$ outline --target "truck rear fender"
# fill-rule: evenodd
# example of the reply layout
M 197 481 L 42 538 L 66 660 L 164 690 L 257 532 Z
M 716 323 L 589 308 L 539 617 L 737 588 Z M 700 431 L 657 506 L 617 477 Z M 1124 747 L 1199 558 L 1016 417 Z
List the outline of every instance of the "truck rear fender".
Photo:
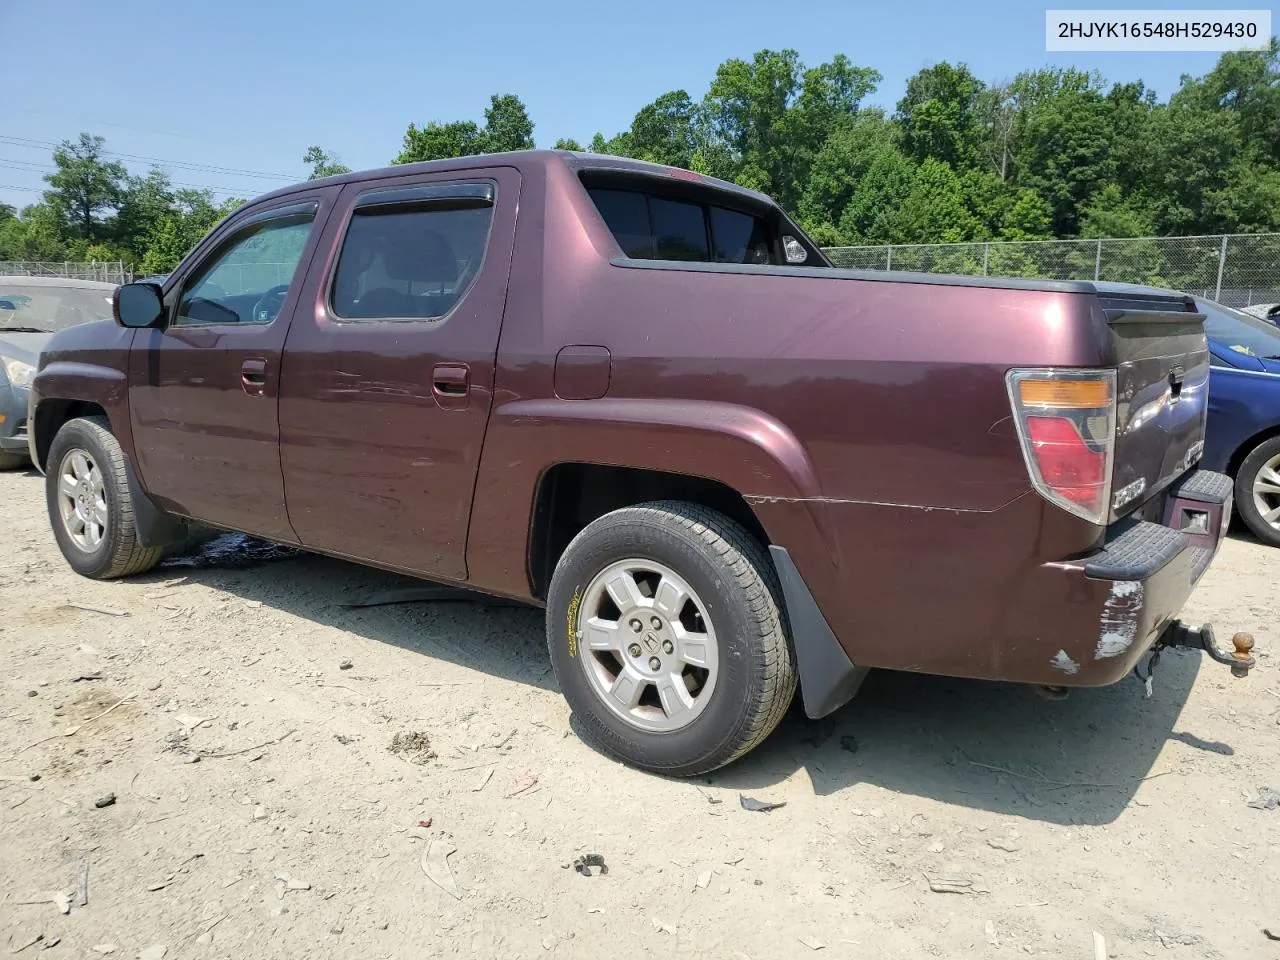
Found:
M 564 476 L 566 465 L 581 465 L 602 482 L 619 481 L 642 491 L 651 486 L 635 475 L 645 473 L 671 478 L 662 496 L 680 496 L 684 489 L 699 500 L 723 498 L 723 511 L 734 516 L 737 503 L 751 515 L 744 522 L 769 550 L 778 575 L 800 670 L 802 694 L 807 714 L 818 717 L 831 712 L 853 695 L 865 671 L 854 666 L 820 611 L 801 572 L 806 569 L 825 581 L 840 564 L 824 501 L 810 459 L 793 433 L 770 415 L 742 405 L 705 401 L 603 398 L 577 401 L 546 399 L 514 401 L 494 408 L 482 458 L 468 542 L 468 568 L 477 587 L 542 598 L 559 553 L 577 530 L 594 518 L 590 509 L 579 513 L 561 534 L 549 540 L 546 534 L 550 479 Z M 599 513 L 627 504 L 604 495 Z M 517 535 L 526 538 L 522 546 L 512 542 Z

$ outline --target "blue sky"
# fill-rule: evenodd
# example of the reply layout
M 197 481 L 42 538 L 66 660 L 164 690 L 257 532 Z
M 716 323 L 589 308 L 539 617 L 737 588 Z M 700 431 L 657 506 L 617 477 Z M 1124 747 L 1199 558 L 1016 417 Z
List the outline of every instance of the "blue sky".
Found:
M 637 109 L 667 90 L 683 88 L 696 98 L 704 93 L 719 62 L 766 48 L 794 47 L 808 65 L 842 52 L 885 75 L 874 101 L 892 109 L 912 73 L 938 60 L 965 61 L 984 81 L 1007 79 L 1022 69 L 1052 64 L 1100 70 L 1109 81 L 1141 79 L 1166 99 L 1182 73 L 1202 74 L 1214 66 L 1218 53 L 1046 54 L 1043 4 L 1004 0 L 867 2 L 815 0 L 588 2 L 411 3 L 406 0 L 222 0 L 218 3 L 120 0 L 108 6 L 83 0 L 0 0 L 0 36 L 5 38 L 0 84 L 0 200 L 20 207 L 37 199 L 49 150 L 40 146 L 88 131 L 104 136 L 111 151 L 192 165 L 278 175 L 278 179 L 171 166 L 173 180 L 249 197 L 306 174 L 301 158 L 308 145 L 317 142 L 355 168 L 382 166 L 396 154 L 408 122 L 481 118 L 490 93 L 517 93 L 529 107 L 539 146 L 570 135 L 585 143 L 598 130 L 610 135 L 627 126 Z M 1164 2 L 1167 7 L 1209 8 L 1217 4 Z M 139 173 L 149 165 L 143 160 L 124 161 Z

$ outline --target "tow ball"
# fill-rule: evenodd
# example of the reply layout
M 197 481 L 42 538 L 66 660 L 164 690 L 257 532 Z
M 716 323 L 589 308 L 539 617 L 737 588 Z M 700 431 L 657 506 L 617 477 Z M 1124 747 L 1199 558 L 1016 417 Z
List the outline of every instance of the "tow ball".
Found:
M 1254 637 L 1248 632 L 1238 632 L 1232 637 L 1233 651 L 1229 653 L 1217 647 L 1211 626 L 1207 624 L 1196 628 L 1176 620 L 1171 622 L 1161 634 L 1152 649 L 1145 677 L 1136 666 L 1134 673 L 1144 683 L 1146 699 L 1151 697 L 1154 671 L 1160 659 L 1162 651 L 1167 648 L 1201 649 L 1213 660 L 1230 667 L 1233 677 L 1244 678 L 1257 663 L 1251 652 L 1254 646 Z

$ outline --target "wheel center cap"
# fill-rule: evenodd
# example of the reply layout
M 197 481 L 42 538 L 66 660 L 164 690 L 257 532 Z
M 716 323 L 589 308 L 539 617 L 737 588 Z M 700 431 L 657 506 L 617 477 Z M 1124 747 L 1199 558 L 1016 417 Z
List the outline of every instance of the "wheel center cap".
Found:
M 644 645 L 651 654 L 659 652 L 661 645 L 657 638 L 651 633 L 645 633 L 643 640 Z

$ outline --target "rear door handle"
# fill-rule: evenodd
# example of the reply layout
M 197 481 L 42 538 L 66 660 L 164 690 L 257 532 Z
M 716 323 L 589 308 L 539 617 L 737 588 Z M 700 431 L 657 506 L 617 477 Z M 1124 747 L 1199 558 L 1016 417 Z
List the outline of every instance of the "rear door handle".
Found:
M 432 385 L 434 395 L 438 404 L 443 407 L 465 407 L 468 401 L 469 385 L 469 367 L 462 363 L 442 363 L 434 366 Z
M 264 394 L 267 377 L 267 361 L 263 358 L 250 358 L 243 361 L 241 369 L 241 377 L 242 387 L 246 393 L 252 396 L 260 396 Z

